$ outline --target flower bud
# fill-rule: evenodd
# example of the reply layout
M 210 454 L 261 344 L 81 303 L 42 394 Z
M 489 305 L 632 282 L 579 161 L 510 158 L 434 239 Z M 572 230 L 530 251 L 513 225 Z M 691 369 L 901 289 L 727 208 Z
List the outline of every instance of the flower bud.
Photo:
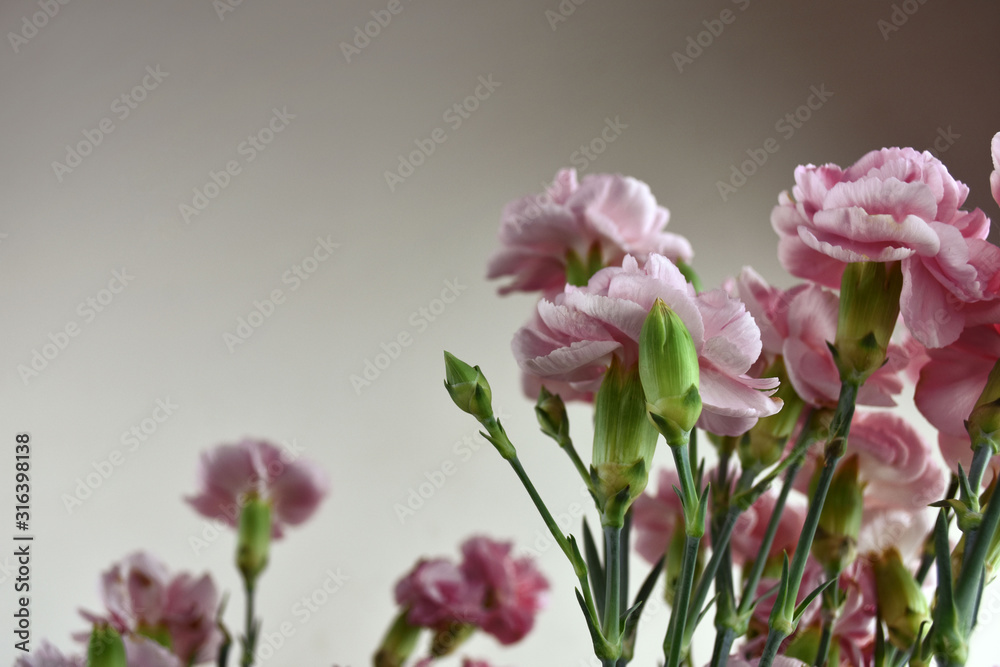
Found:
M 88 648 L 87 663 L 88 667 L 127 667 L 125 648 L 122 638 L 114 628 L 104 623 L 100 623 L 95 625 L 90 638 Z
M 795 391 L 788 377 L 783 358 L 779 355 L 763 375 L 767 377 L 778 377 L 780 382 L 777 390 L 771 399 L 783 402 L 782 408 L 778 413 L 760 419 L 745 437 L 740 439 L 738 450 L 742 470 L 763 470 L 777 461 L 783 454 L 786 443 L 797 423 L 805 404 Z
M 812 554 L 828 573 L 840 573 L 853 562 L 856 556 L 856 546 L 862 520 L 863 508 L 863 485 L 858 481 L 859 463 L 857 455 L 852 455 L 840 463 L 834 473 L 826 500 L 823 507 L 812 547 Z M 822 471 L 822 467 L 817 466 L 815 483 Z
M 688 434 L 694 427 L 701 413 L 702 403 L 699 388 L 700 371 L 697 351 L 690 333 L 681 318 L 661 300 L 657 299 L 646 318 L 640 333 L 639 358 L 639 372 L 650 418 L 671 445 L 686 444 Z
M 902 651 L 907 651 L 917 639 L 922 623 L 930 620 L 929 607 L 925 597 L 914 577 L 903 563 L 898 550 L 894 547 L 890 547 L 877 558 L 872 561 L 874 570 L 878 607 L 888 629 L 890 642 Z
M 902 275 L 899 263 L 857 262 L 847 264 L 842 277 L 839 312 L 834 355 L 842 381 L 862 382 L 884 364 L 889 341 L 899 315 L 899 302 L 902 286 Z
M 445 386 L 452 399 L 460 409 L 472 415 L 481 422 L 493 418 L 491 387 L 477 366 L 471 366 L 445 351 L 446 377 Z
M 241 511 L 239 519 L 237 553 L 237 566 L 248 585 L 253 586 L 257 578 L 267 565 L 272 528 L 271 523 L 271 507 L 269 503 L 255 496 L 251 496 Z
M 374 667 L 402 667 L 407 659 L 416 647 L 421 628 L 410 624 L 407 620 L 408 606 L 396 618 L 384 638 L 382 643 L 374 657 Z
M 992 447 L 992 455 L 1000 453 L 1000 359 L 994 365 L 989 375 L 985 386 L 972 411 L 966 423 L 966 427 L 970 435 L 974 448 L 987 444 Z
M 566 442 L 569 436 L 569 421 L 564 403 L 559 395 L 552 394 L 542 385 L 535 409 L 536 416 L 542 432 L 562 445 Z
M 645 488 L 658 435 L 645 413 L 645 400 L 636 364 L 626 368 L 614 357 L 598 391 L 595 402 L 595 422 L 592 461 L 592 474 L 597 502 L 602 512 L 604 525 L 613 525 L 623 518 L 626 510 Z M 622 500 L 618 496 L 627 490 L 627 494 Z

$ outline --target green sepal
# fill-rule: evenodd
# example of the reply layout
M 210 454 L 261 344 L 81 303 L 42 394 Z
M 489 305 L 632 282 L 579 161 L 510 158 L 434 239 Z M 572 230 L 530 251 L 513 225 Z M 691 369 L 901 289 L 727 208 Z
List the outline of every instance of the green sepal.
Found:
M 775 602 L 770 615 L 768 624 L 771 629 L 780 632 L 785 636 L 789 636 L 795 631 L 794 612 L 794 597 L 791 601 L 791 608 L 789 604 L 790 589 L 789 560 L 786 551 L 783 556 L 780 580 Z
M 793 622 L 797 624 L 798 621 L 812 602 L 814 600 L 828 588 L 833 584 L 837 582 L 839 578 L 835 577 L 821 584 L 806 596 L 803 600 L 795 609 L 793 615 Z
M 604 637 L 596 620 L 592 618 L 583 595 L 577 587 L 575 591 L 578 603 L 584 615 L 592 640 L 595 654 L 598 658 L 605 659 L 613 659 L 617 657 L 614 650 Z

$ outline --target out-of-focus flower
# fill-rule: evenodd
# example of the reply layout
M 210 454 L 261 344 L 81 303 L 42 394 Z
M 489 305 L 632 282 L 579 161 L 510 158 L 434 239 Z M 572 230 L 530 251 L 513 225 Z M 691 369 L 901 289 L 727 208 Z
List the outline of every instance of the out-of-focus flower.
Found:
M 458 566 L 445 559 L 420 560 L 412 571 L 396 584 L 395 595 L 397 603 L 408 608 L 407 620 L 411 625 L 438 629 L 451 623 L 476 623 L 479 619 L 481 589 L 468 580 Z
M 727 661 L 727 667 L 757 667 L 760 661 L 760 657 L 748 660 L 738 655 L 730 655 Z M 797 659 L 791 658 L 781 655 L 776 655 L 772 663 L 773 667 L 807 667 L 807 663 Z
M 927 505 L 943 498 L 950 476 L 929 444 L 902 417 L 886 412 L 857 412 L 853 420 L 845 456 L 858 455 L 859 481 L 865 484 L 862 521 L 857 547 L 857 554 L 878 553 L 893 545 L 907 559 L 919 553 L 925 538 L 932 527 L 936 513 Z M 817 448 L 798 477 L 797 485 L 804 490 L 822 452 Z
M 799 396 L 808 404 L 821 407 L 836 407 L 841 385 L 840 373 L 828 346 L 836 339 L 838 320 L 839 299 L 837 295 L 817 285 L 799 285 L 786 291 L 769 286 L 753 269 L 745 267 L 736 282 L 737 290 L 748 310 L 760 327 L 764 353 L 762 357 L 772 360 L 779 355 L 783 357 L 790 381 Z M 859 391 L 858 404 L 884 406 L 896 405 L 892 396 L 901 393 L 903 384 L 900 374 L 906 367 L 909 359 L 905 349 L 892 343 L 888 348 L 887 363 L 868 378 Z
M 929 361 L 922 368 L 915 392 L 915 403 L 922 414 L 938 429 L 941 452 L 950 468 L 956 471 L 959 462 L 968 470 L 972 458 L 971 441 L 964 424 L 969 417 L 987 382 L 990 372 L 1000 357 L 1000 325 L 985 325 L 966 329 L 955 343 L 943 348 L 928 350 Z
M 772 488 L 763 494 L 745 511 L 738 518 L 733 531 L 730 543 L 733 560 L 737 565 L 744 565 L 757 558 L 770 519 L 775 509 L 778 493 Z M 805 498 L 796 492 L 791 491 L 786 501 L 771 548 L 768 555 L 768 559 L 777 559 L 786 551 L 790 558 L 794 552 L 804 525 L 807 508 Z
M 690 333 L 699 357 L 701 394 L 703 410 L 697 426 L 720 435 L 739 435 L 749 429 L 761 417 L 776 413 L 781 405 L 768 397 L 778 384 L 775 378 L 755 379 L 746 375 L 762 351 L 759 330 L 741 302 L 719 289 L 697 295 L 674 264 L 663 256 L 653 254 L 641 269 L 636 259 L 628 255 L 620 267 L 610 267 L 597 272 L 585 287 L 568 286 L 554 301 L 540 300 L 535 321 L 518 331 L 511 346 L 523 371 L 538 376 L 547 387 L 565 399 L 590 399 L 597 390 L 613 354 L 627 367 L 637 363 L 641 328 L 657 297 L 678 315 Z
M 578 185 L 575 169 L 565 169 L 560 171 L 546 193 L 522 198 L 508 204 L 503 211 L 499 236 L 502 247 L 489 261 L 488 278 L 513 276 L 513 282 L 499 290 L 502 294 L 514 291 L 541 291 L 544 295 L 561 291 L 566 283 L 581 285 L 597 270 L 606 266 L 618 266 L 627 253 L 644 261 L 651 252 L 689 263 L 693 254 L 690 244 L 684 237 L 663 231 L 669 219 L 668 211 L 657 204 L 647 184 L 633 178 L 607 174 L 587 175 Z
M 683 528 L 683 510 L 681 502 L 673 487 L 680 487 L 680 482 L 676 471 L 672 469 L 660 469 L 657 493 L 651 495 L 648 491 L 636 499 L 632 509 L 633 515 L 634 547 L 637 553 L 649 562 L 654 563 L 665 554 L 676 528 Z
M 235 527 L 238 522 L 241 508 L 254 496 L 272 503 L 272 537 L 282 538 L 285 526 L 301 524 L 313 514 L 328 491 L 329 483 L 326 474 L 315 464 L 295 459 L 285 450 L 269 442 L 248 439 L 236 444 L 224 444 L 202 454 L 200 469 L 201 492 L 186 499 L 198 512 L 207 517 L 222 520 Z
M 123 638 L 128 663 L 128 667 L 185 667 L 186 662 L 182 662 L 179 658 L 164 647 L 151 639 L 136 635 L 128 635 Z
M 484 631 L 494 636 L 503 644 L 512 644 L 523 638 L 532 628 L 536 614 L 546 603 L 545 591 L 549 588 L 548 582 L 536 568 L 530 558 L 514 558 L 511 554 L 513 544 L 497 542 L 486 537 L 474 537 L 464 543 L 462 549 L 464 558 L 461 568 L 467 580 L 483 591 L 482 607 L 478 624 Z
M 222 637 L 215 621 L 219 600 L 218 592 L 209 576 L 195 577 L 185 572 L 172 577 L 164 564 L 148 553 L 136 552 L 115 564 L 102 575 L 101 594 L 108 614 L 107 618 L 84 611 L 83 616 L 92 622 L 106 621 L 125 637 L 132 633 L 153 638 L 170 647 L 171 651 L 185 663 L 193 659 L 197 662 L 214 659 Z
M 536 614 L 546 603 L 545 592 L 550 586 L 529 558 L 514 558 L 511 554 L 513 544 L 494 541 L 485 537 L 472 537 L 462 545 L 463 561 L 459 567 L 446 559 L 423 560 L 396 585 L 396 601 L 408 609 L 407 620 L 411 625 L 441 630 L 457 625 L 475 626 L 492 635 L 503 644 L 512 644 L 523 638 L 532 628 Z
M 86 662 L 83 656 L 65 657 L 54 645 L 43 639 L 37 648 L 24 656 L 18 658 L 13 667 L 85 667 Z
M 994 171 L 991 173 L 990 180 L 992 192 L 994 198 L 1000 205 L 1000 132 L 993 136 L 991 144 L 991 151 L 994 167 Z
M 779 236 L 779 257 L 788 272 L 836 289 L 847 262 L 902 262 L 903 283 L 900 305 L 904 321 L 915 337 L 929 347 L 940 347 L 956 340 L 972 311 L 966 304 L 995 300 L 1000 294 L 1000 249 L 986 241 L 990 220 L 978 209 L 971 212 L 960 210 L 968 194 L 968 187 L 952 178 L 943 164 L 929 153 L 906 148 L 887 148 L 869 153 L 845 170 L 835 165 L 797 167 L 792 195 L 783 192 L 771 216 L 772 225 Z

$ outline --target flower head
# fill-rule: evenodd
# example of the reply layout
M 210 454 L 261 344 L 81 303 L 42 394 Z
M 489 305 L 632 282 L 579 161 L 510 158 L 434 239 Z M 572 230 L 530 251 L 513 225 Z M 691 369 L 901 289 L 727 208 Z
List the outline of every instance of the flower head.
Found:
M 590 399 L 600 385 L 612 356 L 617 356 L 624 366 L 629 367 L 639 361 L 639 340 L 642 326 L 657 297 L 679 317 L 691 335 L 698 356 L 703 410 L 697 426 L 721 435 L 740 435 L 761 417 L 776 413 L 781 406 L 768 397 L 778 380 L 750 378 L 747 373 L 761 352 L 760 331 L 741 302 L 720 290 L 698 294 L 669 259 L 653 254 L 641 269 L 636 259 L 628 255 L 620 267 L 609 267 L 596 273 L 585 287 L 568 286 L 554 301 L 540 300 L 535 320 L 517 332 L 512 345 L 517 362 L 526 373 L 537 377 L 551 390 L 566 399 Z
M 299 524 L 307 520 L 317 508 L 328 491 L 329 483 L 326 474 L 314 464 L 296 459 L 287 451 L 269 442 L 248 439 L 236 444 L 224 444 L 202 454 L 200 472 L 202 491 L 197 495 L 186 499 L 200 513 L 207 517 L 222 520 L 232 526 L 237 526 L 241 510 L 252 497 L 260 498 L 272 504 L 272 536 L 277 539 L 283 536 L 285 526 Z
M 633 178 L 607 174 L 588 175 L 578 184 L 575 169 L 564 169 L 558 173 L 554 182 L 544 194 L 525 197 L 510 203 L 504 208 L 499 235 L 502 247 L 489 261 L 488 278 L 512 276 L 515 280 L 499 292 L 526 291 L 542 291 L 544 295 L 559 292 L 567 283 L 583 285 L 592 273 L 605 266 L 619 265 L 627 253 L 643 261 L 651 253 L 661 254 L 673 260 L 690 261 L 693 253 L 689 242 L 681 236 L 663 231 L 669 219 L 668 211 L 657 204 L 647 185 Z
M 46 640 L 42 640 L 38 647 L 26 655 L 20 658 L 14 663 L 14 667 L 85 667 L 86 661 L 82 656 L 66 657 L 53 645 Z
M 797 167 L 792 194 L 782 193 L 770 219 L 779 237 L 779 258 L 787 270 L 795 275 L 836 289 L 847 262 L 901 262 L 903 281 L 900 307 L 904 321 L 915 337 L 929 347 L 939 347 L 955 341 L 970 315 L 965 305 L 1000 297 L 1000 249 L 985 241 L 990 222 L 980 210 L 969 212 L 960 209 L 968 194 L 968 187 L 952 178 L 943 164 L 929 153 L 906 148 L 888 148 L 868 153 L 846 170 L 834 165 Z

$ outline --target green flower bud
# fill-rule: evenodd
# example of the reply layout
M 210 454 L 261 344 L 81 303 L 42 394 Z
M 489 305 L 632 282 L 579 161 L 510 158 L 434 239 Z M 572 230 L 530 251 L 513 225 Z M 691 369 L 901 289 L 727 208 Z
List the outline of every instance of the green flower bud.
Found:
M 834 348 L 834 355 L 842 381 L 862 382 L 884 364 L 889 341 L 899 316 L 899 301 L 902 285 L 902 275 L 899 263 L 860 262 L 847 264 L 842 277 L 837 333 Z
M 410 608 L 406 608 L 398 615 L 389 629 L 374 657 L 374 667 L 402 667 L 415 648 L 422 628 L 409 624 L 406 618 Z
M 603 525 L 619 525 L 632 501 L 642 493 L 645 488 L 658 434 L 645 415 L 645 400 L 637 366 L 624 367 L 615 356 L 607 371 L 595 399 L 595 424 L 592 459 L 592 474 L 596 499 L 601 510 Z
M 778 377 L 780 382 L 778 389 L 772 399 L 783 402 L 782 408 L 778 413 L 760 419 L 747 435 L 740 440 L 738 451 L 742 469 L 747 470 L 763 470 L 777 461 L 782 455 L 787 441 L 794 429 L 804 407 L 804 401 L 798 396 L 789 380 L 782 356 L 778 356 L 764 374 L 765 377 Z
M 535 410 L 536 416 L 542 432 L 562 445 L 566 442 L 569 436 L 569 422 L 565 406 L 560 396 L 552 394 L 543 386 L 540 391 Z
M 472 415 L 481 422 L 488 420 L 493 417 L 491 387 L 477 366 L 471 366 L 445 351 L 446 378 L 445 386 L 452 399 L 460 409 Z
M 1000 453 L 1000 359 L 994 365 L 990 373 L 986 384 L 967 421 L 966 426 L 972 440 L 974 449 L 986 445 L 991 446 L 993 455 Z
M 694 427 L 701 413 L 702 403 L 699 391 L 700 372 L 697 352 L 690 333 L 680 317 L 661 300 L 657 299 L 644 322 L 640 335 L 639 358 L 639 372 L 646 401 L 646 408 L 652 421 L 670 445 L 686 444 L 688 434 Z
M 863 506 L 863 485 L 858 480 L 859 461 L 857 455 L 852 455 L 839 464 L 834 473 L 826 500 L 823 507 L 812 547 L 812 554 L 828 573 L 840 573 L 855 560 L 856 554 L 856 546 L 862 520 Z M 814 485 L 821 470 L 818 465 Z
M 916 642 L 922 623 L 930 620 L 929 607 L 925 597 L 914 577 L 902 562 L 900 555 L 895 547 L 891 547 L 872 561 L 875 577 L 877 600 L 880 613 L 888 629 L 889 641 L 902 651 L 906 651 Z
M 272 526 L 271 521 L 271 504 L 255 496 L 250 498 L 240 513 L 238 529 L 237 560 L 237 565 L 246 582 L 252 587 L 261 573 L 266 567 L 268 560 Z
M 88 667 L 127 667 L 125 648 L 121 637 L 115 629 L 105 623 L 99 623 L 94 626 L 88 646 L 87 661 Z

